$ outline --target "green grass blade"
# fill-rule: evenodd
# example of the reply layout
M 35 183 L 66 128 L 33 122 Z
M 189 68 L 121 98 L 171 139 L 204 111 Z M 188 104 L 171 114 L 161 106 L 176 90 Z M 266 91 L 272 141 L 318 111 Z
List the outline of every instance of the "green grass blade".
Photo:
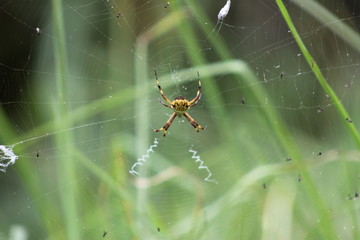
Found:
M 136 42 L 135 59 L 135 95 L 137 100 L 135 102 L 135 111 L 142 114 L 135 119 L 135 138 L 136 152 L 137 156 L 142 156 L 149 146 L 149 131 L 147 123 L 149 122 L 150 110 L 148 102 L 150 89 L 154 89 L 148 86 L 155 86 L 155 81 L 148 82 L 148 49 L 150 42 L 159 37 L 163 34 L 170 30 L 176 25 L 180 23 L 186 15 L 186 13 L 182 11 L 176 11 L 162 19 L 146 31 L 139 35 Z M 136 208 L 139 219 L 146 219 L 147 212 L 146 203 L 148 198 L 146 189 L 138 189 L 136 199 Z M 137 229 L 140 230 L 145 226 L 143 221 L 137 221 Z M 142 168 L 140 174 L 142 175 L 146 175 L 146 168 Z
M 55 118 L 54 124 L 64 130 L 70 126 L 63 123 L 69 122 L 67 118 L 70 118 L 69 111 L 68 95 L 69 85 L 68 59 L 66 45 L 65 30 L 63 10 L 63 2 L 60 0 L 52 0 L 52 14 L 54 25 L 54 55 L 56 83 L 55 96 L 57 96 L 55 106 L 53 107 Z M 62 209 L 64 213 L 64 223 L 68 240 L 69 239 L 80 239 L 80 229 L 77 219 L 78 221 L 76 202 L 76 183 L 62 189 L 59 193 L 62 205 Z M 59 162 L 58 181 L 60 186 L 65 182 L 75 182 L 76 175 L 75 171 L 74 160 L 71 153 L 72 150 L 69 144 L 74 141 L 69 130 L 63 134 L 56 135 L 56 143 L 59 145 L 62 152 L 66 152 L 68 156 L 63 158 Z
M 311 55 L 307 49 L 295 27 L 285 6 L 281 0 L 276 0 L 278 6 L 293 36 L 308 64 L 312 70 L 318 81 L 325 93 L 329 95 L 334 106 L 337 111 L 342 119 L 343 124 L 345 124 L 359 149 L 360 147 L 360 137 L 359 133 L 354 124 L 347 121 L 347 119 L 351 119 L 349 114 L 338 97 L 337 95 L 325 79 L 322 73 L 315 60 Z

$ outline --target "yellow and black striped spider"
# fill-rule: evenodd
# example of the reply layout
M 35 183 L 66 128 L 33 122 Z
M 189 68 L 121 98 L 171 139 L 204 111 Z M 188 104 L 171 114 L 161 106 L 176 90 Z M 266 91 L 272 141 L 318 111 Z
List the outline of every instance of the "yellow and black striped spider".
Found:
M 189 108 L 194 107 L 199 101 L 201 97 L 201 83 L 198 71 L 198 80 L 199 85 L 196 97 L 190 101 L 188 101 L 185 97 L 181 96 L 180 96 L 176 98 L 171 102 L 164 94 L 158 80 L 157 72 L 155 71 L 156 80 L 160 93 L 166 102 L 170 104 L 170 105 L 165 104 L 165 103 L 160 100 L 161 104 L 165 106 L 174 110 L 174 112 L 162 128 L 158 129 L 154 129 L 155 132 L 158 132 L 164 130 L 164 137 L 165 137 L 168 129 L 171 125 L 176 116 L 185 116 L 190 123 L 195 129 L 198 133 L 199 132 L 199 128 L 203 130 L 205 130 L 205 128 L 201 126 L 187 113 L 186 112 Z

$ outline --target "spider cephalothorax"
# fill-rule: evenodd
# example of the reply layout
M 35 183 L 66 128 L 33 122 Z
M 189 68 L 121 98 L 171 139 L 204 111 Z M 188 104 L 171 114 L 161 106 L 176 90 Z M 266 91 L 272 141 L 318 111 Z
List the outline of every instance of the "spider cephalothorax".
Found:
M 180 96 L 176 98 L 171 102 L 164 94 L 158 81 L 158 79 L 156 71 L 155 72 L 156 80 L 160 93 L 166 102 L 170 104 L 170 105 L 165 104 L 165 103 L 160 100 L 161 103 L 165 106 L 174 110 L 174 112 L 166 123 L 162 128 L 158 129 L 154 129 L 154 131 L 158 132 L 164 130 L 164 136 L 166 136 L 167 131 L 170 126 L 175 118 L 177 116 L 181 117 L 182 115 L 185 116 L 190 123 L 195 129 L 198 133 L 199 132 L 199 128 L 204 130 L 205 128 L 199 125 L 186 111 L 190 108 L 196 105 L 199 101 L 201 97 L 201 83 L 199 78 L 199 85 L 196 97 L 190 101 L 188 101 L 185 97 L 181 96 Z M 199 77 L 199 72 L 198 75 Z
M 190 103 L 185 97 L 181 96 L 180 96 L 176 98 L 171 102 L 171 105 L 175 112 L 181 114 L 185 112 L 189 109 L 190 105 Z

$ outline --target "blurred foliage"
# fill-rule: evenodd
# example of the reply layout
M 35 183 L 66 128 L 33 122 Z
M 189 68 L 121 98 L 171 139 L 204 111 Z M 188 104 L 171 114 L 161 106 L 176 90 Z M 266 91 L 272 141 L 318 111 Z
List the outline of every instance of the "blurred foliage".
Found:
M 20 159 L 4 174 L 0 174 L 1 190 L 0 239 L 17 225 L 23 226 L 31 239 L 97 239 L 102 238 L 114 239 L 359 239 L 357 207 L 360 151 L 345 128 L 350 124 L 356 126 L 359 121 L 358 78 L 359 53 L 348 45 L 347 39 L 357 35 L 338 37 L 332 23 L 320 23 L 311 16 L 311 12 L 289 1 L 285 5 L 302 39 L 324 76 L 351 117 L 347 120 L 335 110 L 337 102 L 327 96 L 314 76 L 312 67 L 306 63 L 275 3 L 265 3 L 261 1 L 233 2 L 229 14 L 222 23 L 216 24 L 217 12 L 226 3 L 199 1 L 173 1 L 165 8 L 166 2 L 156 0 L 144 3 L 139 1 L 53 1 L 49 3 L 38 1 L 1 4 L 0 9 L 6 25 L 6 38 L 12 44 L 0 43 L 4 48 L 0 56 L 1 82 L 0 134 L 1 144 L 8 145 L 24 141 L 13 149 Z M 196 93 L 198 70 L 203 86 L 202 102 L 189 112 L 206 130 L 196 134 L 187 122 L 178 121 L 172 125 L 166 138 L 150 129 L 163 126 L 171 111 L 156 101 L 160 97 L 152 73 L 156 69 L 166 95 L 172 98 L 182 94 L 191 99 Z M 322 10 L 355 29 L 358 18 L 353 3 L 328 1 Z M 218 184 L 206 182 L 207 173 L 200 169 L 188 149 L 194 149 L 212 172 Z M 136 178 L 128 173 L 132 165 L 146 154 L 150 155 Z M 147 151 L 157 137 L 160 143 L 152 151 Z

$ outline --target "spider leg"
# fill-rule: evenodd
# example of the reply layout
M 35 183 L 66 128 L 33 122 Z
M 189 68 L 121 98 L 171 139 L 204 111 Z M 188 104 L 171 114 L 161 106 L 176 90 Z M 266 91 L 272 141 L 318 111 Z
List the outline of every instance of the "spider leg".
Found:
M 199 75 L 199 72 L 197 72 L 198 74 L 198 81 L 199 85 L 196 97 L 190 101 L 190 107 L 192 107 L 196 105 L 199 101 L 201 97 L 201 83 Z
M 157 85 L 159 89 L 160 93 L 166 102 L 168 102 L 171 106 L 171 101 L 165 96 L 159 83 L 157 73 L 155 69 L 155 73 Z
M 160 103 L 167 107 L 172 109 L 172 107 L 166 104 L 159 99 Z
M 168 129 L 171 125 L 174 119 L 176 118 L 177 114 L 178 113 L 174 112 L 162 128 L 158 129 L 154 129 L 155 132 L 158 132 L 164 130 L 164 132 L 163 136 L 165 137 Z
M 199 128 L 203 130 L 205 130 L 205 128 L 199 125 L 189 114 L 185 112 L 184 114 L 183 112 L 183 114 L 194 128 L 195 128 L 196 131 L 199 132 Z

